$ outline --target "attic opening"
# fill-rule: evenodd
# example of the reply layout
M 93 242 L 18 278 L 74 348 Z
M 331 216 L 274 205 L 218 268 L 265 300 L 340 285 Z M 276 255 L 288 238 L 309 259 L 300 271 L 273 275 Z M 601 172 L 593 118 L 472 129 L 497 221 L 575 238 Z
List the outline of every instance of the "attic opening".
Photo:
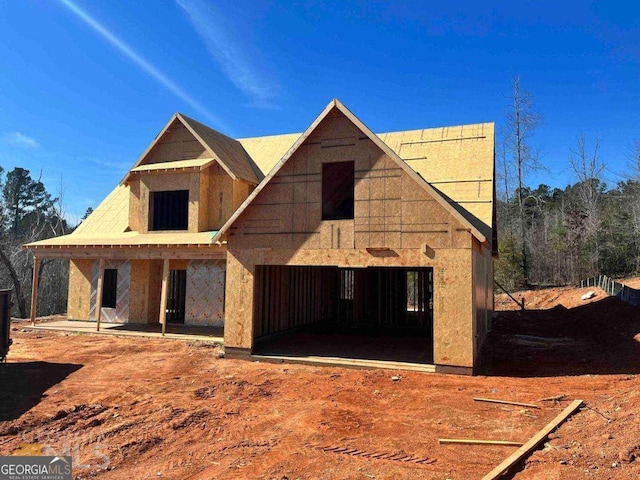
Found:
M 311 266 L 263 266 L 256 266 L 255 277 L 254 328 L 254 354 L 261 355 L 334 357 L 371 360 L 398 361 L 426 364 L 433 364 L 433 269 L 424 267 L 408 268 L 396 267 L 347 268 Z
M 188 230 L 188 214 L 189 190 L 176 190 L 174 191 L 161 191 L 151 192 L 150 196 L 149 215 L 150 222 L 149 231 L 182 230 Z
M 355 196 L 354 192 L 355 180 L 355 161 L 344 162 L 324 163 L 322 166 L 322 220 L 329 220 L 354 219 L 354 206 Z

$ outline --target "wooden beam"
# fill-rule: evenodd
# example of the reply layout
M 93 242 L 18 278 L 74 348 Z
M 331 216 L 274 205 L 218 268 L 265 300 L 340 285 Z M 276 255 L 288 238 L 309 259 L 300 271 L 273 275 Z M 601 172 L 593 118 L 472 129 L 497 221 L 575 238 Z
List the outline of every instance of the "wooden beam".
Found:
M 495 480 L 503 475 L 524 457 L 529 454 L 554 430 L 560 425 L 582 405 L 583 400 L 575 400 L 548 424 L 515 452 L 482 478 L 482 480 Z
M 31 320 L 33 326 L 36 322 L 36 313 L 38 292 L 39 276 L 40 258 L 34 256 L 33 276 L 32 281 L 31 309 Z
M 103 294 L 103 284 L 105 265 L 105 259 L 100 259 L 99 264 L 99 270 L 97 286 L 96 303 L 96 330 L 100 332 L 101 313 Z
M 475 444 L 490 445 L 513 446 L 521 446 L 524 444 L 522 442 L 518 442 L 498 440 L 469 439 L 448 439 L 444 438 L 438 440 L 439 444 Z
M 162 326 L 162 336 L 164 336 L 166 331 L 166 314 L 168 294 L 169 278 L 169 259 L 165 258 L 163 262 L 162 285 L 161 296 L 161 300 L 159 320 Z
M 478 397 L 473 399 L 475 401 L 493 403 L 510 405 L 521 406 L 525 407 L 538 409 L 540 408 L 538 405 L 527 403 L 516 402 L 496 399 L 484 398 Z

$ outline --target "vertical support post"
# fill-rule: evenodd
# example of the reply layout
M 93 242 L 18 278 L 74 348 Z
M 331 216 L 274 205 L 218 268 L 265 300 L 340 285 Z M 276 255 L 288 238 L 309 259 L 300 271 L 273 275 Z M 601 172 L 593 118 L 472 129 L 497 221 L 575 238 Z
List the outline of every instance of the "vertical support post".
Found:
M 31 307 L 31 320 L 33 326 L 36 322 L 36 314 L 38 291 L 40 262 L 40 258 L 34 256 L 33 276 L 32 281 Z
M 162 326 L 162 336 L 165 336 L 166 328 L 166 314 L 168 294 L 169 278 L 169 259 L 165 258 L 163 261 L 162 286 L 161 294 L 160 317 L 159 319 Z
M 99 269 L 97 286 L 96 303 L 96 330 L 100 332 L 101 312 L 103 296 L 104 273 L 105 267 L 105 260 L 100 258 L 99 263 Z

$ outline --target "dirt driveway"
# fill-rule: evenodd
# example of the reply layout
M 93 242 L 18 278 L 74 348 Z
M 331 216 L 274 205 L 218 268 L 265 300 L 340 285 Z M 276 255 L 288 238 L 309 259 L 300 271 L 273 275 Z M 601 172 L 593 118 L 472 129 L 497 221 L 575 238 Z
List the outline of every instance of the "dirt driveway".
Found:
M 586 304 L 576 300 L 583 290 L 553 289 L 537 302 L 541 292 L 526 293 L 531 312 L 501 312 L 487 348 L 485 375 L 472 377 L 418 373 L 266 364 L 220 359 L 219 348 L 176 341 L 25 331 L 15 323 L 9 363 L 0 367 L 0 455 L 35 452 L 72 454 L 76 478 L 133 479 L 169 478 L 174 479 L 479 479 L 512 452 L 514 447 L 438 445 L 438 437 L 497 439 L 525 442 L 573 399 L 582 397 L 588 406 L 562 426 L 542 449 L 534 453 L 514 476 L 519 479 L 636 478 L 640 473 L 640 310 L 600 295 Z M 540 410 L 473 402 L 475 395 L 539 404 Z M 542 398 L 564 395 L 560 401 L 542 401 Z

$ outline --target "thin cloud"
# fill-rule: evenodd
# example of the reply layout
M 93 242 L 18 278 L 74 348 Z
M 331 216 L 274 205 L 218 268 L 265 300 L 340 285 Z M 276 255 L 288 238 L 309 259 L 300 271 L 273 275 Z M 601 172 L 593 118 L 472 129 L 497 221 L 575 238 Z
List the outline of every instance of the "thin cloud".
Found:
M 253 106 L 264 108 L 274 108 L 273 101 L 276 94 L 277 86 L 262 72 L 257 70 L 254 64 L 247 59 L 247 55 L 239 44 L 232 39 L 225 31 L 211 6 L 199 0 L 176 0 L 176 2 L 186 13 L 190 23 L 220 67 L 225 76 L 242 92 L 253 100 Z
M 105 167 L 110 170 L 114 170 L 118 172 L 127 171 L 131 168 L 131 162 L 119 161 L 107 161 L 99 159 L 91 159 L 92 162 L 102 167 Z
M 175 95 L 204 116 L 209 120 L 220 128 L 224 128 L 222 122 L 205 108 L 173 81 L 161 72 L 153 65 L 141 56 L 122 40 L 117 37 L 109 30 L 78 6 L 71 0 L 57 0 L 64 6 L 122 53 L 153 78 Z
M 35 149 L 39 147 L 39 145 L 37 141 L 31 137 L 30 137 L 19 132 L 11 132 L 4 135 L 6 143 L 12 146 L 22 148 Z

